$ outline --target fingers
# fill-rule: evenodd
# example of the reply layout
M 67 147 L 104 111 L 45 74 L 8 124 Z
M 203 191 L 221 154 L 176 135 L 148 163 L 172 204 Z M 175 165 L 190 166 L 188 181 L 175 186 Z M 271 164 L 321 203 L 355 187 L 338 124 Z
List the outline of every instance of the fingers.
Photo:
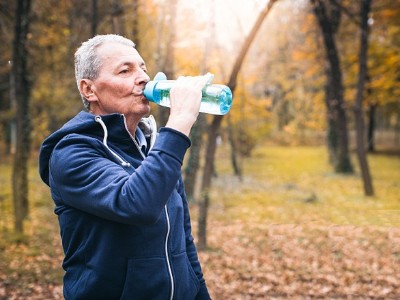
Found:
M 213 80 L 214 79 L 214 75 L 210 73 L 200 76 L 179 76 L 177 80 L 177 83 L 181 85 L 185 85 L 192 86 L 197 89 L 203 89 L 206 84 L 210 84 Z
M 207 73 L 206 75 L 193 77 L 189 76 L 179 76 L 170 92 L 170 97 L 171 105 L 170 116 L 166 126 L 178 130 L 187 135 L 189 134 L 193 124 L 196 120 L 199 113 L 200 104 L 202 95 L 202 88 L 213 79 L 213 75 Z

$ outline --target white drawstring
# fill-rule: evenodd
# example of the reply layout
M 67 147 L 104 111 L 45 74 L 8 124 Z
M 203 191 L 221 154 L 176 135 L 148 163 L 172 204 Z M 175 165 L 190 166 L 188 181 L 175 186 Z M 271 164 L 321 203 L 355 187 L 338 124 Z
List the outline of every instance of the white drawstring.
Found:
M 149 147 L 149 151 L 151 150 L 154 145 L 156 139 L 157 133 L 157 125 L 155 120 L 152 114 L 148 118 L 149 123 L 151 132 L 150 143 Z
M 123 167 L 130 167 L 131 165 L 120 157 L 120 156 L 109 148 L 107 143 L 108 133 L 107 127 L 100 116 L 96 116 L 95 119 L 96 122 L 100 123 L 100 124 L 102 127 L 104 132 L 103 143 L 106 148 L 113 154 L 113 156 L 117 158 L 120 162 Z

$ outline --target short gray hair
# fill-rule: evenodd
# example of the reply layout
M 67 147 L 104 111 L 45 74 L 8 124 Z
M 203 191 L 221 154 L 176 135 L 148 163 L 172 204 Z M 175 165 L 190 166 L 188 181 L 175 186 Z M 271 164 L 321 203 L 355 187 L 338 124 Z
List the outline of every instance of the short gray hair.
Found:
M 82 43 L 75 53 L 75 73 L 76 81 L 79 91 L 80 81 L 83 79 L 87 79 L 94 80 L 98 77 L 102 63 L 101 58 L 97 54 L 97 48 L 105 43 L 110 42 L 118 43 L 132 47 L 135 47 L 135 44 L 130 40 L 126 38 L 119 35 L 113 34 L 108 34 L 104 35 L 98 35 Z M 84 105 L 87 110 L 91 109 L 90 108 L 90 104 L 88 100 L 81 93 L 81 97 Z

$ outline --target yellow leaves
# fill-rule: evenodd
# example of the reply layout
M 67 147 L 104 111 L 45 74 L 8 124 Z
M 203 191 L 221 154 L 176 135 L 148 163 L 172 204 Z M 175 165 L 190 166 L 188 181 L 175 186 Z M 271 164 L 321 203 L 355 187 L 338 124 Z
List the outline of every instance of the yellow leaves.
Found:
M 395 65 L 397 65 L 397 67 L 400 63 L 400 56 L 397 52 L 398 55 L 392 54 L 394 55 L 390 55 L 386 57 L 385 61 L 388 66 Z
M 392 85 L 390 81 L 389 82 L 385 76 L 378 76 L 380 77 L 375 77 L 373 81 L 370 82 L 369 87 L 373 89 L 379 89 L 386 90 L 390 88 L 391 88 Z
M 292 59 L 295 61 L 299 61 L 303 60 L 308 57 L 307 53 L 306 53 L 303 51 L 301 51 L 296 49 L 292 51 Z

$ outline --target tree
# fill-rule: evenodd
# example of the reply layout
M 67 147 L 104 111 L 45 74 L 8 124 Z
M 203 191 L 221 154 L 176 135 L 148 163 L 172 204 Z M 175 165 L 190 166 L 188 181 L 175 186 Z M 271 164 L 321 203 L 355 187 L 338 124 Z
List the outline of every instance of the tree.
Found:
M 122 22 L 123 15 L 125 14 L 125 10 L 124 5 L 120 3 L 121 2 L 116 0 L 112 0 L 110 12 L 111 14 L 111 18 L 112 32 L 116 34 L 125 35 L 125 28 L 123 23 Z
M 132 2 L 131 0 L 132 6 L 132 11 L 131 16 L 132 14 L 132 19 L 131 24 L 132 28 L 131 33 L 132 31 L 132 39 L 135 43 L 136 46 L 135 47 L 140 53 L 140 48 L 139 29 L 139 0 L 133 0 Z
M 365 129 L 363 113 L 364 114 L 362 103 L 363 104 L 364 95 L 366 78 L 367 78 L 368 39 L 369 31 L 368 19 L 372 0 L 360 0 L 360 14 L 361 18 L 360 27 L 361 34 L 360 35 L 359 64 L 359 72 L 356 98 L 353 110 L 354 110 L 356 130 L 356 141 L 357 155 L 362 175 L 364 189 L 365 195 L 372 196 L 374 193 L 372 181 L 366 156 L 366 152 L 364 140 L 364 135 Z
M 400 119 L 400 107 L 399 103 L 400 91 L 400 78 L 398 68 L 400 61 L 400 51 L 398 51 L 400 44 L 399 33 L 400 35 L 400 11 L 398 8 L 398 3 L 394 1 L 375 1 L 372 6 L 369 20 L 373 29 L 370 33 L 368 40 L 369 41 L 368 54 L 368 79 L 366 83 L 367 87 L 366 102 L 369 108 L 368 125 L 368 150 L 371 152 L 376 150 L 375 143 L 375 134 L 376 130 L 390 127 L 396 130 L 396 123 L 383 122 L 383 120 L 391 120 Z
M 14 111 L 11 107 L 10 93 L 11 75 L 12 46 L 9 45 L 12 44 L 14 32 L 13 28 L 14 26 L 14 19 L 15 3 L 8 1 L 3 1 L 0 5 L 0 39 L 2 42 L 0 45 L 0 115 L 0 139 L 2 139 L 0 145 L 0 150 L 4 150 L 4 154 L 8 154 L 11 153 L 10 121 L 14 116 Z
M 32 18 L 29 33 L 30 38 L 29 57 L 29 76 L 35 79 L 32 83 L 30 96 L 31 136 L 31 150 L 38 150 L 42 142 L 50 133 L 56 131 L 67 119 L 83 108 L 76 86 L 74 72 L 73 55 L 79 42 L 91 35 L 91 14 L 85 15 L 86 28 L 80 21 L 83 11 L 79 11 L 72 1 L 57 1 L 53 0 L 43 2 L 33 1 L 31 11 Z M 97 21 L 101 21 L 100 14 Z
M 345 108 L 343 80 L 339 54 L 336 43 L 335 36 L 339 26 L 341 17 L 341 8 L 332 4 L 329 6 L 331 10 L 330 16 L 328 15 L 327 6 L 322 0 L 311 0 L 314 12 L 321 30 L 324 43 L 327 64 L 326 73 L 327 80 L 325 89 L 328 124 L 328 148 L 330 155 L 330 159 L 334 166 L 336 172 L 343 173 L 352 173 L 353 169 L 350 161 L 349 154 L 347 120 Z
M 23 222 L 28 214 L 28 167 L 27 165 L 29 156 L 30 144 L 30 125 L 29 104 L 30 92 L 28 78 L 27 60 L 28 58 L 28 35 L 29 31 L 31 0 L 18 0 L 15 16 L 15 33 L 13 46 L 12 87 L 12 100 L 15 101 L 16 109 L 15 119 L 16 127 L 16 148 L 14 157 L 13 172 L 13 195 L 15 226 L 15 230 L 20 233 L 23 233 Z
M 91 30 L 92 36 L 95 36 L 97 32 L 98 22 L 98 5 L 97 0 L 92 0 L 92 9 L 91 26 Z
M 197 177 L 200 166 L 201 151 L 203 144 L 203 134 L 207 124 L 206 116 L 203 114 L 199 114 L 198 118 L 191 131 L 191 140 L 192 142 L 188 160 L 184 173 L 185 177 L 185 189 L 188 200 L 193 201 L 195 197 L 195 190 L 197 182 Z M 209 18 L 207 24 L 208 33 L 204 44 L 205 48 L 201 65 L 201 74 L 206 74 L 209 70 L 209 58 L 214 47 L 215 27 L 215 6 L 213 0 L 209 6 Z
M 165 42 L 165 50 L 164 54 L 163 59 L 158 69 L 162 71 L 166 74 L 167 78 L 175 78 L 174 54 L 176 35 L 176 24 L 177 4 L 177 0 L 169 0 L 164 8 L 166 8 L 165 19 L 164 18 L 165 26 L 169 29 L 165 34 L 166 39 Z M 168 119 L 168 111 L 165 107 L 159 106 L 158 108 L 160 123 L 162 124 L 166 124 Z
M 204 250 L 207 246 L 206 230 L 207 226 L 207 220 L 209 201 L 209 190 L 211 186 L 211 180 L 214 169 L 214 160 L 216 149 L 216 142 L 219 130 L 223 117 L 218 115 L 219 116 L 214 116 L 208 131 L 208 135 L 207 146 L 205 156 L 205 164 L 202 179 L 201 191 L 202 193 L 201 200 L 199 204 L 198 233 L 198 246 L 199 250 Z M 259 15 L 250 32 L 243 44 L 233 66 L 229 79 L 228 85 L 234 94 L 237 83 L 237 77 L 245 57 L 254 39 L 264 20 L 277 0 L 270 0 L 266 5 Z

